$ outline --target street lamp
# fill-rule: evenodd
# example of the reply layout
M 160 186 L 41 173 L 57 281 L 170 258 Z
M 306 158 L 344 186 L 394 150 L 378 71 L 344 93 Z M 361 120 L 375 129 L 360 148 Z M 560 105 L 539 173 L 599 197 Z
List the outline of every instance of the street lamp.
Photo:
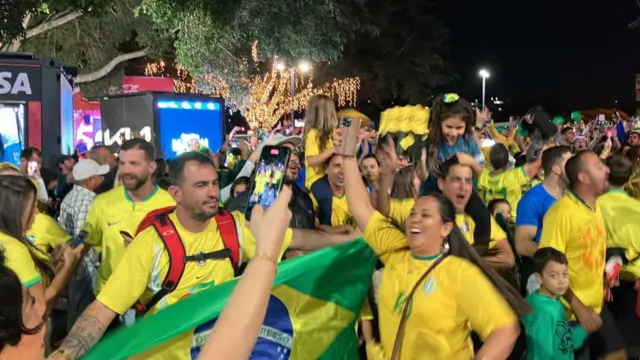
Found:
M 291 120 L 292 124 L 294 123 L 295 99 L 295 73 L 296 67 L 290 67 L 290 79 L 291 83 L 290 87 L 291 87 L 290 91 L 291 101 Z M 306 73 L 311 70 L 311 66 L 308 62 L 304 61 L 300 61 L 297 66 L 298 70 L 302 73 Z M 284 71 L 286 69 L 286 65 L 283 63 L 278 63 L 275 68 L 280 71 Z
M 485 106 L 486 84 L 486 79 L 490 77 L 490 73 L 485 69 L 481 69 L 479 72 L 479 74 L 482 78 L 482 106 L 483 110 Z

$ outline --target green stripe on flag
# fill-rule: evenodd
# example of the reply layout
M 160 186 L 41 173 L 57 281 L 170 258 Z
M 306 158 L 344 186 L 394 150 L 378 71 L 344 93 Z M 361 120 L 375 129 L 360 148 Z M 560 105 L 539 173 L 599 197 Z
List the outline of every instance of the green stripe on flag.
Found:
M 271 299 L 285 305 L 293 330 L 293 343 L 291 347 L 291 359 L 305 359 L 305 352 L 321 354 L 320 359 L 357 359 L 357 340 L 354 328 L 364 300 L 368 292 L 377 257 L 368 245 L 361 238 L 350 242 L 318 251 L 283 262 L 278 268 Z M 237 283 L 236 279 L 202 291 L 138 322 L 132 327 L 119 330 L 101 340 L 82 360 L 124 359 L 152 348 L 218 317 Z M 287 334 L 263 328 L 265 334 L 260 341 L 278 339 L 277 343 L 287 340 Z M 265 325 L 271 314 L 271 300 L 270 309 L 265 320 Z

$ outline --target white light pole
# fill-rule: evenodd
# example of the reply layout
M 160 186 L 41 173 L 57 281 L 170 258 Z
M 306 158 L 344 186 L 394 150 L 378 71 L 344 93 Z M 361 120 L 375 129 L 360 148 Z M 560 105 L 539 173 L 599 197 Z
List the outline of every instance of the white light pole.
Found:
M 291 121 L 293 125 L 295 121 L 294 119 L 295 105 L 295 67 L 290 67 L 290 77 L 291 85 L 290 83 L 291 109 Z M 311 65 L 305 61 L 300 61 L 297 67 L 301 73 L 306 73 L 311 70 Z M 284 71 L 286 69 L 286 65 L 283 63 L 278 63 L 275 68 L 280 71 Z
M 486 79 L 490 77 L 490 73 L 485 69 L 481 69 L 479 72 L 479 74 L 482 78 L 482 106 L 483 110 L 485 106 L 486 88 Z

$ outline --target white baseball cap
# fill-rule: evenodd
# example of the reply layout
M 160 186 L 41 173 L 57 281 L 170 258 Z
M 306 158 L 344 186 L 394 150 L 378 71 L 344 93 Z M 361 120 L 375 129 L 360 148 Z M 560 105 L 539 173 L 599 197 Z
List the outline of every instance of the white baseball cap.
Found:
M 298 136 L 288 136 L 288 137 L 278 134 L 272 138 L 268 139 L 261 143 L 257 151 L 260 152 L 264 146 L 277 146 L 282 145 L 288 143 L 292 145 L 297 148 L 302 145 L 302 137 Z
M 109 165 L 99 165 L 96 161 L 89 159 L 82 159 L 73 167 L 72 174 L 75 181 L 81 181 L 93 176 L 101 176 L 109 173 L 110 169 Z

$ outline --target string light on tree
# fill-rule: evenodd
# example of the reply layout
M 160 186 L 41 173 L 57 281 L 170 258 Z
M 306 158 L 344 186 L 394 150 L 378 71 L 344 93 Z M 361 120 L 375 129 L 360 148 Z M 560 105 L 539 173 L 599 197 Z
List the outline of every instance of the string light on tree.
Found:
M 274 59 L 271 71 L 263 76 L 257 76 L 252 79 L 248 86 L 247 101 L 248 105 L 244 113 L 246 120 L 252 128 L 258 127 L 271 128 L 286 114 L 290 112 L 290 70 Z M 314 86 L 311 76 L 303 76 L 303 70 L 295 69 L 295 110 L 300 111 L 306 108 L 310 97 L 316 94 L 324 94 L 332 97 L 340 107 L 356 105 L 357 93 L 360 88 L 360 78 L 333 79 L 320 86 Z
M 232 87 L 227 79 L 209 74 L 203 74 L 194 77 L 184 68 L 176 64 L 169 70 L 163 61 L 147 64 L 145 68 L 145 76 L 153 76 L 172 77 L 174 84 L 174 91 L 178 93 L 192 93 L 205 94 L 225 97 L 226 103 L 241 110 L 252 129 L 259 127 L 267 129 L 273 128 L 284 115 L 291 112 L 291 71 L 275 57 L 270 60 L 271 64 L 270 70 L 265 74 L 239 78 L 242 91 L 238 89 L 237 83 Z M 324 94 L 333 98 L 340 107 L 355 106 L 360 85 L 360 78 L 333 79 L 319 86 L 313 84 L 313 75 L 309 72 L 311 65 L 303 62 L 294 70 L 294 111 L 300 111 L 306 108 L 309 100 L 314 94 Z M 247 69 L 251 66 L 258 72 L 260 63 L 257 42 L 253 42 L 251 49 L 251 56 L 241 58 L 241 68 Z

